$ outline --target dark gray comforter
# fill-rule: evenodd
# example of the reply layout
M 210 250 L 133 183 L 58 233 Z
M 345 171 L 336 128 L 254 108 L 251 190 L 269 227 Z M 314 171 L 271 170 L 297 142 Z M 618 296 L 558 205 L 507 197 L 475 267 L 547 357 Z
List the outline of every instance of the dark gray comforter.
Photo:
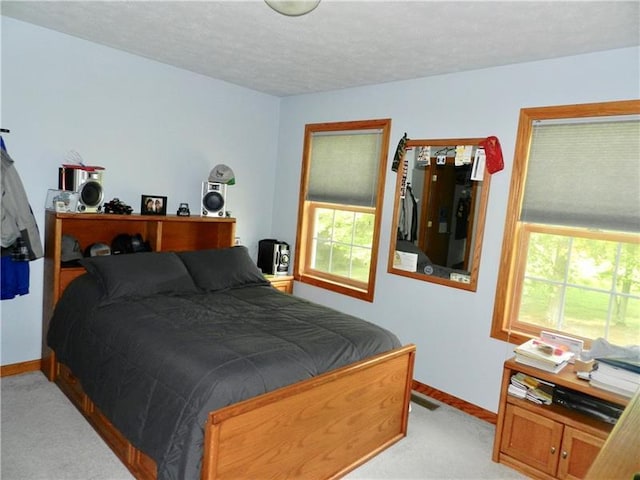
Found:
M 99 307 L 100 287 L 90 275 L 82 275 L 70 285 L 58 304 L 48 332 L 48 344 L 56 353 L 58 359 L 73 371 L 92 400 L 131 443 L 157 461 L 159 479 L 199 479 L 203 440 L 203 426 L 210 411 L 314 376 L 400 346 L 398 339 L 390 332 L 367 322 L 280 292 L 269 286 L 248 286 L 209 293 L 195 293 L 127 298 Z

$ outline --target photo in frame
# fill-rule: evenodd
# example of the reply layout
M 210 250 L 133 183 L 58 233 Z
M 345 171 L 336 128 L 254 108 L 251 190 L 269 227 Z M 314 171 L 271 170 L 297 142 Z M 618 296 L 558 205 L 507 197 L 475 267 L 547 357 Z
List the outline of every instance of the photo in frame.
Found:
M 141 215 L 166 215 L 167 207 L 167 196 L 151 195 L 141 195 L 141 210 L 140 208 Z

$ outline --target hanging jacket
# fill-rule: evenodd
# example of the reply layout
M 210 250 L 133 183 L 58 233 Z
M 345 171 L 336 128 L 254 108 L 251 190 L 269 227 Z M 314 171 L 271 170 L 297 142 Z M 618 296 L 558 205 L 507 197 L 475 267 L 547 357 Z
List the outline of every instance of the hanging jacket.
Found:
M 417 240 L 418 235 L 417 231 L 418 227 L 418 212 L 417 201 L 413 193 L 411 185 L 407 184 L 405 197 L 401 198 L 400 212 L 398 226 L 397 238 L 403 240 L 413 241 Z
M 20 237 L 28 250 L 28 261 L 43 257 L 44 253 L 38 227 L 21 180 L 14 166 L 14 162 L 4 149 L 0 149 L 1 159 L 1 174 L 2 196 L 0 204 L 1 215 L 0 234 L 0 243 L 3 248 L 12 248 Z

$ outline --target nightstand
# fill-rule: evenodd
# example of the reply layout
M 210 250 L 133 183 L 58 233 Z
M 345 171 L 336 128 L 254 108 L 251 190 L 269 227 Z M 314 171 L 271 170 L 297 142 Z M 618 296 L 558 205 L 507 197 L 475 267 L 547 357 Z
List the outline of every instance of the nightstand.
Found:
M 520 399 L 508 394 L 511 376 L 519 372 L 581 394 L 588 398 L 604 400 L 625 407 L 630 399 L 592 386 L 587 382 L 576 377 L 572 365 L 567 365 L 561 372 L 554 374 L 518 363 L 511 359 L 504 363 L 498 415 L 494 439 L 493 460 L 516 469 L 531 478 L 548 479 L 584 478 L 613 428 L 612 424 L 570 408 L 554 403 L 550 405 L 539 405 L 525 399 Z
M 294 277 L 286 275 L 265 275 L 265 278 L 277 289 L 286 293 L 292 294 L 293 289 L 293 281 Z

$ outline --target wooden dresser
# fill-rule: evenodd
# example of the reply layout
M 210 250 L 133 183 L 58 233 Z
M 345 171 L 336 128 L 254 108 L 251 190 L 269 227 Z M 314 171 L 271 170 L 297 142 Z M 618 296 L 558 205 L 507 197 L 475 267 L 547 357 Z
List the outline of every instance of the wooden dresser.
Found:
M 235 218 L 186 217 L 173 215 L 161 216 L 61 213 L 47 211 L 45 215 L 45 242 L 42 338 L 42 370 L 49 379 L 53 378 L 53 363 L 51 359 L 52 353 L 46 344 L 46 335 L 53 310 L 61 294 L 69 283 L 84 272 L 83 267 L 62 267 L 61 262 L 62 235 L 70 235 L 77 239 L 83 249 L 94 243 L 103 243 L 110 245 L 117 234 L 139 234 L 150 244 L 152 251 L 179 251 L 229 247 L 234 244 L 235 232 Z
M 508 395 L 507 390 L 510 383 L 511 376 L 519 372 L 592 397 L 614 403 L 620 406 L 626 406 L 629 402 L 628 398 L 593 387 L 586 381 L 578 379 L 573 370 L 573 365 L 567 365 L 558 375 L 518 363 L 513 358 L 504 363 L 498 416 L 493 451 L 493 460 L 505 464 L 522 472 L 531 478 L 548 479 L 585 478 L 593 460 L 597 456 L 613 428 L 611 424 L 557 404 L 547 405 L 539 405 L 527 400 Z

